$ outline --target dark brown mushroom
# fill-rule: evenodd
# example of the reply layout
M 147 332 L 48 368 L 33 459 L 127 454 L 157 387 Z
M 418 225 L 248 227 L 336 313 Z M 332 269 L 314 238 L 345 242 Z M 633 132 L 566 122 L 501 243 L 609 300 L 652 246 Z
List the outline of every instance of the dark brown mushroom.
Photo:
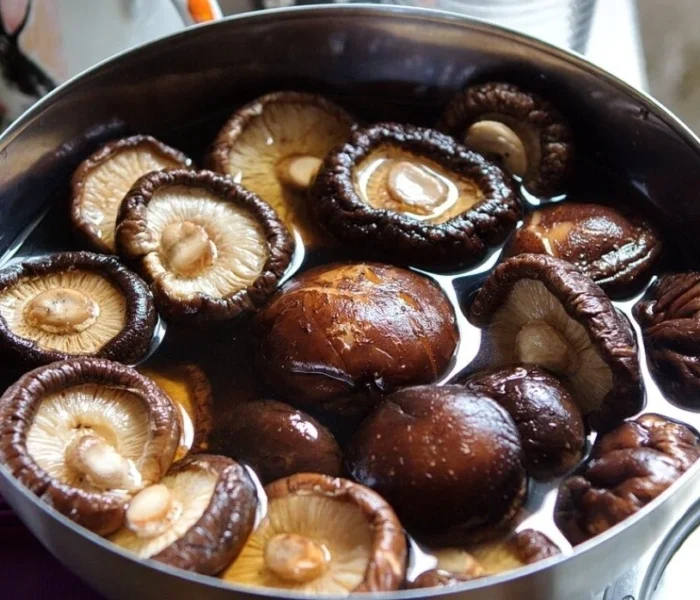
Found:
M 436 546 L 461 544 L 492 536 L 515 515 L 525 497 L 527 480 L 523 462 L 522 446 L 516 425 L 506 411 L 490 398 L 467 390 L 458 385 L 422 386 L 400 390 L 388 397 L 363 423 L 351 443 L 346 456 L 350 472 L 355 479 L 375 490 L 389 501 L 409 531 L 417 537 Z
M 101 534 L 111 533 L 122 525 L 127 504 L 134 493 L 161 479 L 174 459 L 180 434 L 179 421 L 172 402 L 154 383 L 130 368 L 112 361 L 90 358 L 77 358 L 40 367 L 26 374 L 7 390 L 0 400 L 0 459 L 20 482 L 59 511 L 85 527 Z
M 508 83 L 490 82 L 470 86 L 452 98 L 445 109 L 439 128 L 454 136 L 468 147 L 491 158 L 496 158 L 514 175 L 521 177 L 526 188 L 536 195 L 550 197 L 563 192 L 566 178 L 571 170 L 574 156 L 573 138 L 571 130 L 562 116 L 551 104 L 535 94 Z
M 377 124 L 365 129 L 356 130 L 348 143 L 333 150 L 324 161 L 311 190 L 314 211 L 321 224 L 336 238 L 346 243 L 355 244 L 397 261 L 443 268 L 465 265 L 482 259 L 488 248 L 500 242 L 516 225 L 520 212 L 520 206 L 509 177 L 482 157 L 458 144 L 451 138 L 436 131 L 398 124 Z
M 131 501 L 125 515 L 125 526 L 110 537 L 111 542 L 134 553 L 140 558 L 148 558 L 180 568 L 208 575 L 217 574 L 239 555 L 254 527 L 258 500 L 255 486 L 243 466 L 226 457 L 200 454 L 177 462 L 160 482 L 141 491 Z
M 219 443 L 225 453 L 252 467 L 264 484 L 301 472 L 320 473 L 338 477 L 342 472 L 342 453 L 332 433 L 311 416 L 282 402 L 267 400 L 242 403 L 231 412 L 230 424 Z
M 648 360 L 657 383 L 668 396 L 681 405 L 697 407 L 700 403 L 700 272 L 688 272 L 663 276 L 655 282 L 644 297 L 634 307 L 634 316 L 641 326 Z
M 513 365 L 477 372 L 463 383 L 467 389 L 490 397 L 506 409 L 517 425 L 523 446 L 528 473 L 540 479 L 547 479 L 564 473 L 576 466 L 582 457 L 586 439 L 586 434 L 581 412 L 571 395 L 557 378 L 548 372 L 536 366 Z
M 122 204 L 117 226 L 117 246 L 121 254 L 137 262 L 144 277 L 150 284 L 159 310 L 168 318 L 195 321 L 230 319 L 245 311 L 255 310 L 272 294 L 290 261 L 294 243 L 272 209 L 255 195 L 227 178 L 208 171 L 175 170 L 151 173 L 138 180 Z
M 25 261 L 0 271 L 0 349 L 29 364 L 43 364 L 76 356 L 96 356 L 133 364 L 142 359 L 148 351 L 157 321 L 153 300 L 144 282 L 113 257 L 85 252 L 65 252 Z
M 149 172 L 187 167 L 191 164 L 191 160 L 180 152 L 147 135 L 137 135 L 109 142 L 82 162 L 73 174 L 72 182 L 71 215 L 74 224 L 98 251 L 116 253 L 115 240 L 115 227 L 119 208 L 126 194 L 137 179 Z
M 485 576 L 485 572 L 480 566 L 476 566 L 472 572 L 462 573 L 456 573 L 439 568 L 426 571 L 417 576 L 415 580 L 407 584 L 407 589 L 420 589 L 436 587 L 447 587 L 457 585 Z
M 526 253 L 545 254 L 566 260 L 576 265 L 584 274 L 589 276 L 609 294 L 624 294 L 638 288 L 648 281 L 650 269 L 660 254 L 662 245 L 654 230 L 643 220 L 633 217 L 628 218 L 614 208 L 600 205 L 566 202 L 538 210 L 528 215 L 522 227 L 515 232 L 504 251 L 506 257 Z
M 397 589 L 403 580 L 406 568 L 407 546 L 402 527 L 392 509 L 380 496 L 365 487 L 347 480 L 319 474 L 299 474 L 271 483 L 265 488 L 268 498 L 268 514 L 253 533 L 237 560 L 221 575 L 224 580 L 246 585 L 278 588 L 312 594 L 343 596 L 356 592 L 373 593 Z
M 458 337 L 452 307 L 440 288 L 427 278 L 407 270 L 374 263 L 329 264 L 310 270 L 284 285 L 282 289 L 257 316 L 259 346 L 257 362 L 265 380 L 281 394 L 297 404 L 345 414 L 363 413 L 376 404 L 379 396 L 401 386 L 434 381 L 444 372 L 456 348 Z
M 314 246 L 323 241 L 321 231 L 310 217 L 307 191 L 323 159 L 333 147 L 348 139 L 354 120 L 341 108 L 321 96 L 305 93 L 287 91 L 268 94 L 255 100 L 238 110 L 223 127 L 214 143 L 210 159 L 213 169 L 230 176 L 270 204 L 290 229 L 298 229 L 305 243 Z
M 592 459 L 579 474 L 568 479 L 560 491 L 555 514 L 558 524 L 572 544 L 578 544 L 607 530 L 642 508 L 657 497 L 675 482 L 700 456 L 700 443 L 695 433 L 685 426 L 657 415 L 648 414 L 623 424 L 598 440 L 593 450 Z
M 470 310 L 470 319 L 474 324 L 484 328 L 492 365 L 497 366 L 512 363 L 539 365 L 557 374 L 569 388 L 582 411 L 595 428 L 608 428 L 641 410 L 644 398 L 635 338 L 630 325 L 600 288 L 573 265 L 563 260 L 544 255 L 524 254 L 506 260 L 495 269 L 476 296 Z

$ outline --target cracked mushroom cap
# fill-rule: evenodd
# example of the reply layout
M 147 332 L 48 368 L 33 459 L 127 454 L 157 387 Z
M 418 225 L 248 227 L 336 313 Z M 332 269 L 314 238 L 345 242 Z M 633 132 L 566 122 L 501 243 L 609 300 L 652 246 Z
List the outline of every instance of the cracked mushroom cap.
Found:
M 486 538 L 510 521 L 522 504 L 526 494 L 527 478 L 523 464 L 523 450 L 516 425 L 504 409 L 488 397 L 468 391 L 460 385 L 406 387 L 389 396 L 360 426 L 346 453 L 346 460 L 353 478 L 376 491 L 389 501 L 408 530 L 418 538 L 436 546 L 461 544 L 466 541 Z
M 140 558 L 148 558 L 180 568 L 208 575 L 215 575 L 238 556 L 254 526 L 258 501 L 255 486 L 243 466 L 226 457 L 201 454 L 186 458 L 174 465 L 159 482 L 144 489 L 132 498 L 126 512 L 124 526 L 109 538 L 113 543 L 134 553 Z
M 508 83 L 490 82 L 470 86 L 453 97 L 443 113 L 439 129 L 448 132 L 471 149 L 488 157 L 496 159 L 511 173 L 521 178 L 526 188 L 535 195 L 549 197 L 563 192 L 566 178 L 571 170 L 574 156 L 573 135 L 568 125 L 562 116 L 551 104 L 535 94 Z
M 43 364 L 76 356 L 96 356 L 134 364 L 142 359 L 148 351 L 157 320 L 152 297 L 143 281 L 113 257 L 85 252 L 64 252 L 19 263 L 0 271 L 0 348 L 29 364 Z
M 327 265 L 312 269 L 289 281 L 257 316 L 258 344 L 257 362 L 266 382 L 294 403 L 343 414 L 359 414 L 368 411 L 381 396 L 401 386 L 435 381 L 447 367 L 458 342 L 453 309 L 441 289 L 427 278 L 407 270 L 376 263 L 343 263 Z
M 253 468 L 264 485 L 278 479 L 302 472 L 321 473 L 332 476 L 342 475 L 342 453 L 332 433 L 311 416 L 282 402 L 270 400 L 242 403 L 231 412 L 230 424 L 219 443 L 227 455 L 232 456 Z
M 83 526 L 103 535 L 113 532 L 122 525 L 127 504 L 132 494 L 161 479 L 174 459 L 180 434 L 179 422 L 172 402 L 154 383 L 130 368 L 112 361 L 90 358 L 76 358 L 40 367 L 26 374 L 7 390 L 0 400 L 0 459 L 20 482 L 59 511 Z
M 635 305 L 633 312 L 642 329 L 647 356 L 658 385 L 675 401 L 684 406 L 700 406 L 700 347 L 698 343 L 700 339 L 700 272 L 689 272 L 663 276 L 654 283 L 642 300 Z
M 669 487 L 700 458 L 700 442 L 695 434 L 686 426 L 658 415 L 648 414 L 622 424 L 599 439 L 594 447 L 591 461 L 576 475 L 568 479 L 560 491 L 555 512 L 556 522 L 573 545 L 581 543 L 607 530 L 642 508 L 657 497 Z
M 524 254 L 503 261 L 488 278 L 472 303 L 469 319 L 477 326 L 483 327 L 493 366 L 515 363 L 538 365 L 555 373 L 570 390 L 579 406 L 595 428 L 608 428 L 642 409 L 644 399 L 635 339 L 630 325 L 596 284 L 567 261 L 543 255 Z
M 289 228 L 299 230 L 305 243 L 313 246 L 321 241 L 321 232 L 310 217 L 307 192 L 323 159 L 333 147 L 347 140 L 354 123 L 352 118 L 341 108 L 323 97 L 312 94 L 286 91 L 273 93 L 260 97 L 237 111 L 223 127 L 214 143 L 210 159 L 214 170 L 230 176 L 270 204 Z
M 98 251 L 116 253 L 115 230 L 118 211 L 123 199 L 133 184 L 142 176 L 149 172 L 187 167 L 191 164 L 191 160 L 180 152 L 147 135 L 136 135 L 108 143 L 84 160 L 73 174 L 72 182 L 71 215 L 73 223 Z
M 515 226 L 520 214 L 520 207 L 510 179 L 501 169 L 437 131 L 406 125 L 384 123 L 356 130 L 348 143 L 333 150 L 326 158 L 312 187 L 313 209 L 320 223 L 336 238 L 346 243 L 361 245 L 398 261 L 444 268 L 466 265 L 481 259 L 489 247 L 499 243 Z
M 582 458 L 586 439 L 586 434 L 581 411 L 571 395 L 558 378 L 537 366 L 515 365 L 481 371 L 469 377 L 464 383 L 467 389 L 490 397 L 506 409 L 517 425 L 523 445 L 528 473 L 540 479 L 547 479 L 565 473 L 577 465 Z
M 170 319 L 202 321 L 230 319 L 245 311 L 255 310 L 272 294 L 289 263 L 294 244 L 273 210 L 253 193 L 236 184 L 230 179 L 208 171 L 177 170 L 151 173 L 139 179 L 128 194 L 122 205 L 117 228 L 117 245 L 121 254 L 137 262 L 144 277 L 150 284 L 159 310 Z
M 177 364 L 155 368 L 138 368 L 139 372 L 153 381 L 166 393 L 178 408 L 181 418 L 181 438 L 178 459 L 190 452 L 194 453 L 206 451 L 209 445 L 209 437 L 213 428 L 213 400 L 212 389 L 208 378 L 201 368 L 193 364 Z
M 522 227 L 516 231 L 506 246 L 504 256 L 512 256 L 525 253 L 545 254 L 566 260 L 574 264 L 586 275 L 590 277 L 609 294 L 623 294 L 642 285 L 648 281 L 650 269 L 660 254 L 662 245 L 654 230 L 643 220 L 633 217 L 628 218 L 613 208 L 601 205 L 567 202 L 537 210 L 527 216 Z
M 368 488 L 344 479 L 318 474 L 301 473 L 275 482 L 265 487 L 268 499 L 268 514 L 252 534 L 238 558 L 222 575 L 224 580 L 246 585 L 277 588 L 320 595 L 346 596 L 354 592 L 376 592 L 397 590 L 405 575 L 407 551 L 406 540 L 402 527 L 389 504 Z

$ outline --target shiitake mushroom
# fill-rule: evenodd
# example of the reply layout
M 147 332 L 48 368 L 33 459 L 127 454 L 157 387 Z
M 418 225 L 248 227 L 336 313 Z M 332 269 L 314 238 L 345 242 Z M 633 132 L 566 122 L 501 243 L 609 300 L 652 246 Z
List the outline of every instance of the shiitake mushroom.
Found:
M 313 211 L 320 223 L 336 238 L 347 244 L 359 245 L 381 257 L 411 264 L 447 268 L 470 264 L 482 259 L 488 248 L 500 242 L 516 225 L 521 210 L 510 178 L 498 167 L 477 154 L 466 149 L 450 137 L 433 130 L 398 124 L 376 124 L 364 129 L 356 129 L 348 143 L 337 147 L 326 157 L 311 188 Z
M 363 423 L 351 442 L 346 454 L 349 471 L 356 480 L 372 488 L 389 501 L 408 530 L 420 539 L 436 546 L 460 544 L 492 536 L 513 517 L 522 504 L 526 493 L 527 479 L 523 463 L 523 450 L 517 427 L 506 411 L 487 396 L 469 391 L 460 385 L 406 387 L 388 396 Z
M 0 350 L 22 362 L 34 365 L 43 364 L 76 356 L 95 356 L 130 363 L 138 362 L 148 351 L 156 324 L 157 317 L 152 297 L 143 281 L 125 267 L 114 257 L 86 252 L 64 252 L 24 261 L 0 271 Z
M 492 366 L 520 363 L 540 366 L 553 372 L 568 386 L 582 411 L 595 428 L 609 428 L 641 410 L 644 398 L 635 337 L 629 323 L 616 309 L 602 289 L 570 263 L 547 255 L 523 254 L 506 260 L 496 267 L 474 299 L 468 316 L 472 323 L 484 328 Z
M 453 310 L 444 293 L 429 279 L 410 271 L 376 263 L 343 263 L 327 265 L 312 269 L 289 281 L 256 317 L 258 342 L 257 363 L 265 381 L 290 402 L 346 415 L 366 413 L 381 396 L 401 386 L 434 381 L 444 372 L 453 354 L 458 340 Z

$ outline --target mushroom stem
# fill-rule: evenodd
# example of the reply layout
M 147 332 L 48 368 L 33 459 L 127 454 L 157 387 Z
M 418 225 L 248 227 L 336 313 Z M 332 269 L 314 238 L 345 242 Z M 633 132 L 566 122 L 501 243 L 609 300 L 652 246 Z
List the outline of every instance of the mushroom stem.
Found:
M 307 583 L 316 579 L 326 573 L 330 565 L 331 557 L 328 548 L 323 544 L 302 535 L 285 533 L 273 536 L 266 544 L 264 554 L 265 567 L 281 579 L 301 583 Z
M 139 492 L 132 500 L 126 513 L 126 525 L 139 538 L 150 538 L 158 536 L 166 532 L 181 515 L 183 509 L 182 504 L 175 499 L 170 489 L 162 484 L 156 484 L 148 487 Z
M 534 320 L 525 324 L 518 333 L 515 340 L 515 358 L 522 363 L 538 365 L 560 375 L 572 375 L 578 370 L 578 361 L 577 354 L 565 338 L 558 330 L 542 320 Z
M 323 161 L 317 157 L 306 155 L 295 155 L 286 158 L 279 162 L 276 168 L 278 178 L 282 184 L 298 191 L 304 191 L 308 188 L 315 177 Z
M 70 468 L 83 475 L 90 484 L 100 489 L 107 490 L 119 490 L 134 491 L 141 486 L 141 476 L 128 459 L 124 458 L 112 445 L 96 435 L 88 434 L 74 438 L 67 446 L 65 452 L 66 465 Z
M 394 161 L 389 171 L 387 179 L 387 189 L 391 197 L 400 204 L 407 205 L 430 212 L 434 208 L 442 204 L 447 200 L 449 190 L 443 181 L 420 165 L 416 165 L 406 160 Z
M 217 256 L 217 248 L 204 227 L 198 224 L 188 221 L 170 223 L 164 228 L 161 238 L 161 246 L 165 254 L 166 259 L 171 268 L 178 274 L 186 277 L 199 275 L 203 270 L 212 265 Z
M 470 148 L 488 157 L 494 155 L 500 157 L 509 171 L 515 175 L 521 177 L 527 172 L 528 160 L 526 148 L 518 134 L 502 122 L 493 120 L 482 120 L 474 123 L 467 131 L 465 137 L 465 145 Z
M 96 321 L 100 311 L 99 307 L 95 301 L 85 294 L 77 290 L 65 288 L 56 288 L 47 290 L 38 294 L 27 303 L 24 310 L 25 319 L 31 325 L 49 333 L 66 335 L 78 333 L 88 328 Z

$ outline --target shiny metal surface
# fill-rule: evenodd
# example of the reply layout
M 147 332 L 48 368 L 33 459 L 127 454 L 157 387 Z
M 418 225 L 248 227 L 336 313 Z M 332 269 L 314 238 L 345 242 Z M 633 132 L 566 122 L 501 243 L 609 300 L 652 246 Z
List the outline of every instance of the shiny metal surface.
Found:
M 27 227 L 52 203 L 63 198 L 73 167 L 104 138 L 129 130 L 164 136 L 200 115 L 227 112 L 261 92 L 288 87 L 302 88 L 380 103 L 420 121 L 468 81 L 478 77 L 505 78 L 544 92 L 565 109 L 578 136 L 578 148 L 632 181 L 658 210 L 660 226 L 699 267 L 700 221 L 697 194 L 700 189 L 700 143 L 682 124 L 656 103 L 579 58 L 517 34 L 452 15 L 391 7 L 335 6 L 255 13 L 189 30 L 125 54 L 94 69 L 53 93 L 22 118 L 0 140 L 0 255 L 10 256 Z M 700 463 L 663 496 L 618 527 L 579 547 L 573 556 L 553 558 L 517 572 L 438 591 L 401 592 L 402 597 L 440 596 L 470 600 L 595 598 L 658 541 L 700 493 Z M 0 466 L 0 491 L 26 524 L 51 552 L 108 598 L 138 598 L 199 599 L 279 597 L 275 591 L 244 589 L 134 558 L 71 523 L 24 490 Z M 396 598 L 396 593 L 376 597 Z

